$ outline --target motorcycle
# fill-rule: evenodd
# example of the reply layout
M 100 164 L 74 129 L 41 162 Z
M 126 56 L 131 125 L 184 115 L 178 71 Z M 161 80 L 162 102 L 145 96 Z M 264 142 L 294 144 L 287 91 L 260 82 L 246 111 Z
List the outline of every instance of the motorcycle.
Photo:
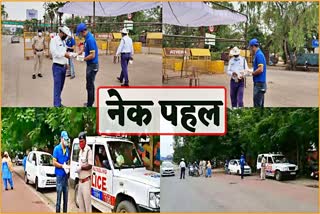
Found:
M 191 166 L 193 165 L 189 166 L 189 176 L 199 177 L 200 175 L 198 166 Z

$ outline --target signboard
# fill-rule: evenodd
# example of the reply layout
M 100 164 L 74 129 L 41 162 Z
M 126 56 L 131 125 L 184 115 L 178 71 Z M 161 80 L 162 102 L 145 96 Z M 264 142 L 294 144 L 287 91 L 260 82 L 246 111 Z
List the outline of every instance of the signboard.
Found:
M 38 19 L 38 11 L 34 9 L 27 9 L 26 12 L 26 18 L 27 20 Z
M 216 36 L 212 34 L 206 33 L 205 38 L 206 36 L 205 43 L 207 45 L 213 45 L 214 47 L 215 43 L 215 40 Z
M 133 30 L 133 21 L 129 20 L 124 20 L 124 28 L 125 28 L 129 30 Z
M 14 33 L 16 32 L 16 27 L 11 27 L 10 30 L 13 34 Z
M 95 36 L 96 39 L 105 39 L 106 40 L 114 38 L 112 37 L 114 36 L 110 33 L 96 33 Z
M 165 53 L 165 56 L 180 57 L 186 56 L 186 57 L 190 56 L 190 50 L 189 48 L 183 49 L 185 48 L 166 48 L 164 49 Z
M 313 40 L 312 41 L 312 47 L 315 48 L 319 47 L 319 41 L 315 39 Z
M 131 20 L 132 16 L 132 14 L 130 12 L 128 15 L 128 19 Z

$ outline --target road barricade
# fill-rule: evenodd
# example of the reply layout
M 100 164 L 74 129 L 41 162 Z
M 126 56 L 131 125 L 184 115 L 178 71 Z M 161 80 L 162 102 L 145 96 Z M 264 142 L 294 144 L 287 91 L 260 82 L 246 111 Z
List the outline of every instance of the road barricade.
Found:
M 35 57 L 34 56 L 34 55 L 32 47 L 32 39 L 39 33 L 35 32 L 24 32 L 23 34 L 24 52 L 24 59 L 28 60 Z M 50 36 L 49 35 L 44 35 L 45 37 L 45 54 L 48 58 L 49 54 L 50 38 Z

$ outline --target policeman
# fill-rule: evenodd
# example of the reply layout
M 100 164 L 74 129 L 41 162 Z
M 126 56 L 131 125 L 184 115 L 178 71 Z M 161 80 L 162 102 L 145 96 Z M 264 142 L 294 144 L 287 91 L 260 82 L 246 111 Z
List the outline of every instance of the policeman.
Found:
M 263 154 L 262 156 L 261 165 L 261 169 L 260 176 L 261 180 L 265 180 L 266 176 L 266 160 Z
M 59 27 L 59 34 L 50 40 L 50 51 L 52 55 L 53 61 L 53 67 L 52 65 L 54 84 L 54 91 L 53 96 L 54 102 L 53 102 L 55 107 L 62 107 L 61 100 L 61 95 L 63 88 L 65 80 L 66 74 L 66 67 L 68 63 L 68 59 L 70 58 L 70 54 L 67 52 L 67 48 L 65 40 L 66 40 L 68 36 L 71 36 L 71 33 L 68 27 L 64 26 L 65 27 Z
M 86 61 L 87 65 L 86 72 L 86 79 L 87 99 L 87 103 L 84 104 L 85 107 L 92 107 L 94 103 L 95 97 L 95 86 L 94 84 L 96 75 L 99 69 L 98 60 L 98 49 L 96 41 L 93 35 L 88 31 L 87 32 L 87 27 L 85 23 L 80 23 L 77 27 L 76 35 L 85 38 L 84 46 L 85 56 L 83 60 Z M 82 49 L 79 53 L 79 55 L 82 55 Z
M 244 177 L 244 173 L 245 161 L 246 163 L 244 155 L 241 155 L 240 159 L 240 163 L 241 175 L 241 179 L 245 178 Z
M 45 42 L 45 38 L 42 32 L 42 30 L 38 30 L 38 35 L 33 38 L 32 41 L 32 47 L 34 55 L 34 71 L 32 77 L 32 79 L 36 79 L 36 74 L 38 71 L 38 77 L 43 77 L 41 73 L 43 60 L 44 56 Z
M 61 143 L 56 146 L 55 147 L 53 153 L 53 165 L 55 166 L 56 184 L 57 197 L 56 206 L 56 212 L 60 214 L 61 197 L 63 192 L 63 212 L 65 213 L 67 212 L 68 196 L 68 175 L 70 167 L 67 165 L 69 161 L 70 157 L 69 148 L 68 150 L 69 143 L 69 139 L 68 135 L 66 131 L 62 131 L 61 134 Z
M 181 171 L 180 172 L 180 179 L 183 179 L 181 178 L 185 179 L 185 176 L 186 164 L 184 160 L 184 158 L 182 158 L 180 163 L 179 166 Z
M 79 157 L 79 165 L 77 168 L 77 172 L 79 175 L 79 182 L 78 197 L 80 212 L 92 212 L 91 203 L 91 174 L 93 162 L 93 157 L 91 148 L 86 144 L 86 134 L 85 132 L 81 132 L 78 137 L 79 141 L 80 150 Z
M 124 84 L 120 85 L 123 86 L 129 86 L 128 73 L 128 64 L 130 60 L 131 59 L 132 59 L 134 52 L 132 39 L 128 36 L 128 30 L 125 28 L 121 30 L 122 37 L 121 41 L 116 53 L 116 56 L 119 56 L 121 53 L 121 72 L 120 77 L 117 77 L 121 84 L 122 83 L 124 78 Z

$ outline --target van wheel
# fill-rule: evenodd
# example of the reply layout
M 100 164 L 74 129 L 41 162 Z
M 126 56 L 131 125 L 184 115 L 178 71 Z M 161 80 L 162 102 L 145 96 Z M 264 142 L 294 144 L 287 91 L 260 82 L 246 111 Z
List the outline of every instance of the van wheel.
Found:
M 27 177 L 27 172 L 25 172 L 24 179 L 25 183 L 28 184 L 29 182 L 28 178 Z
M 35 187 L 36 191 L 40 191 L 40 189 L 38 183 L 38 178 L 36 176 L 35 183 Z
M 123 201 L 119 203 L 116 210 L 117 213 L 125 213 L 129 212 L 136 213 L 137 211 L 136 207 L 129 201 Z
M 282 173 L 280 171 L 276 171 L 275 177 L 277 181 L 281 181 L 282 179 Z
M 77 207 L 78 208 L 79 208 L 78 193 L 79 184 L 77 183 L 75 186 L 74 200 Z

